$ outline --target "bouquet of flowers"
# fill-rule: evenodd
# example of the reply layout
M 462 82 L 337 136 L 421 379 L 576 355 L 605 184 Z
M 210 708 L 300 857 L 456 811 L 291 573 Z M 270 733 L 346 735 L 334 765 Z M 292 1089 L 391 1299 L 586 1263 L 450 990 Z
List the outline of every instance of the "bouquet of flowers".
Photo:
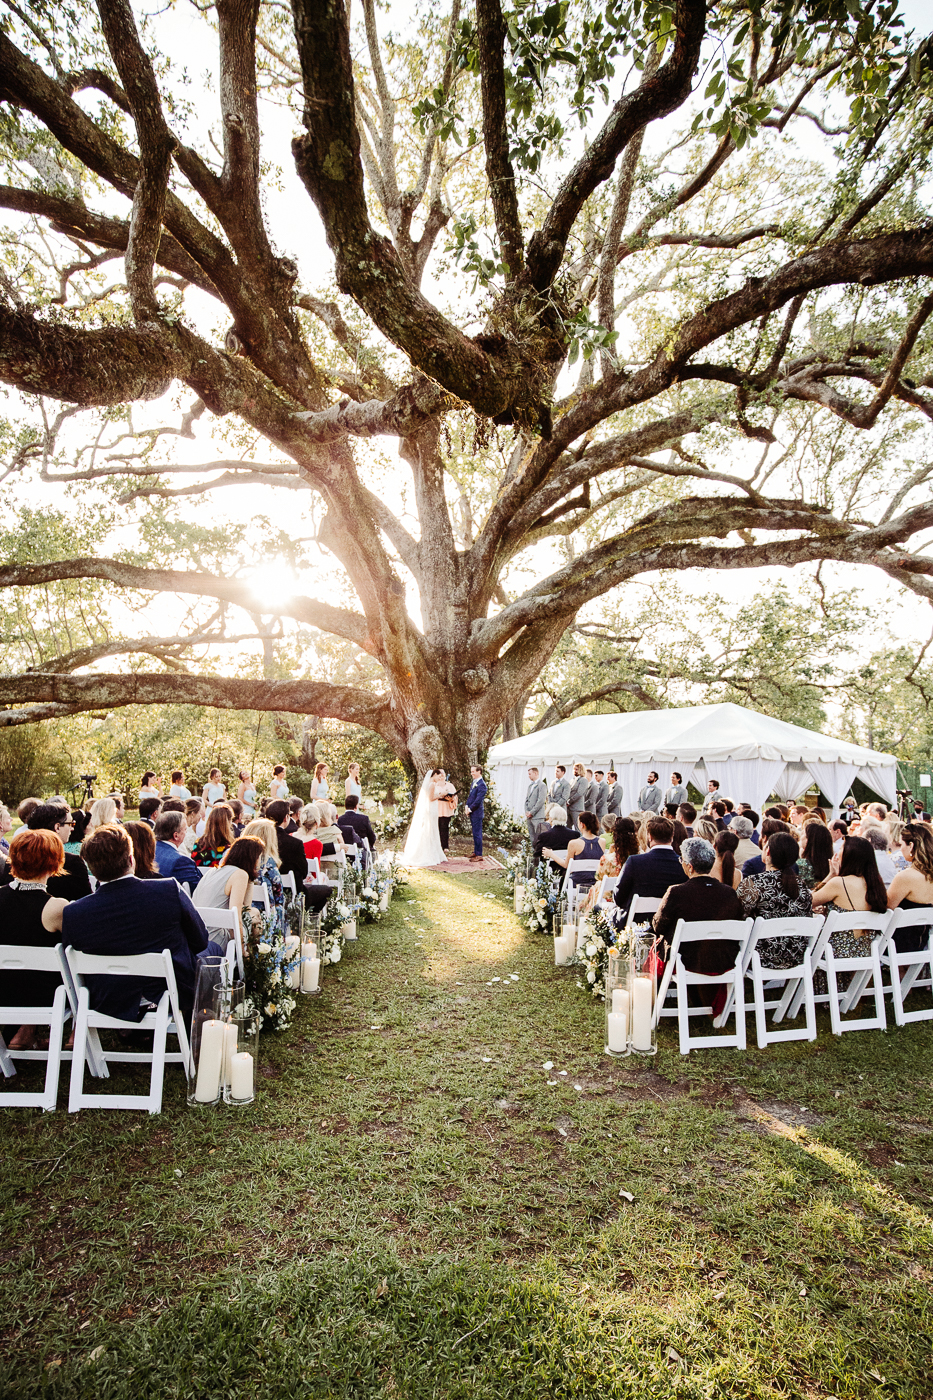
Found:
M 527 835 L 520 845 L 517 851 L 510 852 L 502 847 L 497 847 L 497 853 L 504 867 L 503 879 L 510 890 L 514 890 L 515 883 L 519 880 L 524 880 L 532 861 L 532 851 Z
M 246 1011 L 259 1011 L 261 1028 L 283 1031 L 289 1028 L 296 1001 L 294 992 L 290 985 L 289 976 L 298 958 L 298 954 L 286 949 L 275 911 L 261 912 L 258 919 L 251 919 L 252 911 L 248 908 L 241 912 L 244 930 L 252 927 L 252 937 L 246 939 L 244 946 L 245 989 L 247 1001 Z
M 560 895 L 560 878 L 551 871 L 548 862 L 541 861 L 532 879 L 526 879 L 521 915 L 531 931 L 545 933 L 551 932 L 556 919 Z
M 612 911 L 598 908 L 589 913 L 586 920 L 588 932 L 572 960 L 573 965 L 580 967 L 585 977 L 587 987 L 593 997 L 599 999 L 605 999 L 605 981 L 610 947 L 627 948 L 632 932 L 626 927 L 617 929 L 612 920 Z
M 353 917 L 353 910 L 334 890 L 320 915 L 320 929 L 318 939 L 319 955 L 323 963 L 337 964 L 341 959 L 344 941 L 340 931 L 344 924 Z

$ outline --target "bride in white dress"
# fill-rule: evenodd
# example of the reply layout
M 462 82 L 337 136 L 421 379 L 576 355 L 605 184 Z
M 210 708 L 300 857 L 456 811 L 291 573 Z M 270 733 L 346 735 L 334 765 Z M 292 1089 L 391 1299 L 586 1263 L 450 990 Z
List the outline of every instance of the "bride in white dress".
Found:
M 444 775 L 439 768 L 426 775 L 420 790 L 402 855 L 404 863 L 413 867 L 429 867 L 443 863 L 446 859 L 441 843 L 438 822 L 438 800 L 446 786 Z

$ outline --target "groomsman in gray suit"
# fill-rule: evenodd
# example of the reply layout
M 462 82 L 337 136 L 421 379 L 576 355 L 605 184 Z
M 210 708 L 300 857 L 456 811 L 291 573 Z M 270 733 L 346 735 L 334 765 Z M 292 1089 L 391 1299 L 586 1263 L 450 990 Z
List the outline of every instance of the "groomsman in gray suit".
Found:
M 598 796 L 598 783 L 594 777 L 593 770 L 587 769 L 585 771 L 588 784 L 584 806 L 584 810 L 594 814 L 596 813 L 596 804 Z
M 682 781 L 682 776 L 679 772 L 673 771 L 670 778 L 671 786 L 665 791 L 664 798 L 665 805 L 673 804 L 678 807 L 689 800 L 687 790 Z
M 640 790 L 638 800 L 638 807 L 640 811 L 650 811 L 657 815 L 661 812 L 663 794 L 658 783 L 658 774 L 653 771 L 648 774 L 647 785 Z
M 609 790 L 608 784 L 605 779 L 603 770 L 597 770 L 594 774 L 598 787 L 596 801 L 595 813 L 601 825 L 604 818 L 608 812 Z
M 613 770 L 609 770 L 607 783 L 608 789 L 608 813 L 614 816 L 620 816 L 623 793 L 622 788 L 617 779 L 617 773 Z
M 539 771 L 537 767 L 532 767 L 528 769 L 529 779 L 529 786 L 526 794 L 525 807 L 529 836 L 533 842 L 535 837 L 538 824 L 544 820 L 545 809 L 547 802 L 547 790 L 546 785 L 539 777 Z
M 567 808 L 571 787 L 570 781 L 566 777 L 566 766 L 557 764 L 554 784 L 551 789 L 550 800 L 552 804 Z
M 568 800 L 568 825 L 577 828 L 577 820 L 585 805 L 585 800 L 588 789 L 588 784 L 582 764 L 574 764 L 574 778 L 570 788 Z

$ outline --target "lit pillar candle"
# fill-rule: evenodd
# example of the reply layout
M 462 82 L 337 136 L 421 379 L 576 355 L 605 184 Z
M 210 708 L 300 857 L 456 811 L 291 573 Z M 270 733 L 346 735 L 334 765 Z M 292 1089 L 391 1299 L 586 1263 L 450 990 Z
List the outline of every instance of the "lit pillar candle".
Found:
M 627 1016 L 629 1012 L 629 994 L 627 988 L 614 988 L 612 992 L 612 998 L 611 1011 L 614 1013 L 623 1013 Z
M 564 923 L 562 927 L 562 936 L 566 939 L 573 940 L 575 943 L 576 935 L 576 926 L 571 923 Z
M 295 960 L 288 973 L 290 985 L 293 989 L 298 989 L 300 980 L 300 972 L 298 960 L 301 945 L 299 937 L 295 935 L 290 935 L 285 938 L 286 961 Z
M 340 933 L 345 941 L 353 941 L 357 939 L 357 929 L 355 919 L 347 921 L 341 928 Z
M 622 1053 L 627 1049 L 628 1039 L 628 1018 L 626 1013 L 622 1011 L 611 1011 L 607 1017 L 607 1038 L 609 1051 L 616 1053 Z
M 198 1103 L 212 1103 L 217 1097 L 220 1090 L 225 1048 L 225 1024 L 217 1020 L 205 1021 L 202 1028 L 195 1097 Z
M 234 1099 L 244 1100 L 253 1098 L 254 1088 L 254 1080 L 253 1059 L 252 1055 L 244 1051 L 235 1054 L 232 1058 L 231 1065 L 230 1096 Z
M 230 1067 L 231 1061 L 237 1050 L 237 1028 L 234 1022 L 223 1022 L 224 1036 L 223 1083 L 229 1086 L 230 1080 Z
M 524 896 L 524 883 L 516 881 L 514 889 L 514 908 L 516 913 L 519 913 L 520 911 Z
M 652 1038 L 652 986 L 650 977 L 638 976 L 634 978 L 632 1000 L 632 1042 L 634 1050 L 645 1051 L 651 1050 Z
M 574 939 L 572 933 L 568 936 L 565 935 L 554 938 L 554 955 L 555 965 L 560 966 L 565 966 L 570 960 L 574 951 Z
M 380 897 L 378 906 L 380 911 L 387 912 L 389 907 L 389 902 L 390 892 L 387 888 Z
M 312 992 L 318 989 L 320 973 L 320 959 L 316 955 L 315 944 L 309 945 L 315 951 L 315 955 L 306 955 L 301 964 L 301 990 L 305 992 Z

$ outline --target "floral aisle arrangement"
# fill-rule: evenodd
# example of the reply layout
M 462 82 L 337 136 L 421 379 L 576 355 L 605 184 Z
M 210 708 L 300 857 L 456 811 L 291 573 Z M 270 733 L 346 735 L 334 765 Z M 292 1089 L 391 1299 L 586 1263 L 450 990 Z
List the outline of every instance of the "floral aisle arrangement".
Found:
M 532 932 L 551 933 L 559 916 L 558 907 L 560 900 L 560 878 L 551 871 L 548 862 L 541 861 L 531 879 L 526 879 L 520 914 Z
M 608 914 L 601 908 L 590 912 L 586 919 L 587 933 L 571 961 L 573 966 L 579 967 L 586 981 L 577 983 L 578 987 L 585 985 L 595 999 L 604 999 L 607 966 L 610 948 L 615 947 L 628 951 L 632 931 L 627 926 L 617 930 Z
M 331 895 L 320 916 L 320 929 L 318 937 L 319 956 L 323 964 L 335 964 L 340 962 L 343 953 L 344 939 L 341 931 L 346 923 L 353 917 L 353 909 L 336 890 Z
M 525 882 L 526 874 L 532 867 L 532 852 L 529 840 L 525 837 L 516 850 L 511 852 L 500 846 L 497 850 L 497 854 L 503 866 L 503 878 L 509 890 L 514 892 L 516 882 Z
M 358 899 L 358 917 L 369 923 L 379 921 L 388 910 L 390 902 L 396 890 L 408 884 L 408 873 L 392 855 L 383 855 L 373 862 L 362 878 Z
M 244 961 L 246 1002 L 245 1013 L 257 1012 L 260 1017 L 260 1029 L 284 1031 L 289 1028 L 296 1001 L 290 982 L 290 975 L 298 960 L 298 952 L 287 946 L 280 930 L 276 911 L 258 912 L 258 918 L 249 916 L 257 912 L 247 908 L 242 911 L 242 927 L 249 928 L 252 921 L 252 937 L 245 940 Z

